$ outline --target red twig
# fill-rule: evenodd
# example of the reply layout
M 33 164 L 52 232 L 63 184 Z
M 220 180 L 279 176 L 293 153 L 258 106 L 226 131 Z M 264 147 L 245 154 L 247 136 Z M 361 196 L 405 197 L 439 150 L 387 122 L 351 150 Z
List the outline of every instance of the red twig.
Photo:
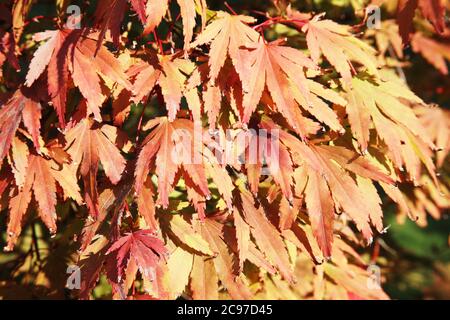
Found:
M 142 122 L 146 107 L 147 104 L 144 104 L 143 107 L 139 120 L 136 134 L 136 138 L 135 141 L 137 145 L 139 139 L 142 123 Z
M 164 52 L 161 40 L 159 38 L 156 32 L 156 30 L 152 30 L 154 31 L 152 32 L 155 39 L 155 41 L 157 44 L 159 48 L 160 53 L 163 55 L 164 55 Z
M 265 21 L 257 25 L 253 26 L 253 29 L 256 30 L 263 29 L 270 26 L 274 24 L 280 23 L 282 24 L 293 25 L 297 28 L 300 28 L 304 26 L 308 21 L 304 20 L 292 19 L 285 19 L 281 17 L 270 17 Z
M 378 241 L 375 241 L 373 250 L 371 258 L 371 262 L 374 263 L 375 263 L 378 258 L 380 251 L 380 245 Z
M 146 102 L 143 106 L 143 107 L 139 120 L 136 135 L 136 140 L 135 138 L 136 145 L 138 142 L 140 133 L 142 125 L 143 115 L 144 117 L 146 106 L 147 108 L 148 99 L 154 94 L 155 90 L 154 88 L 149 94 L 147 100 L 146 98 Z
M 237 14 L 226 1 L 224 3 L 227 8 L 233 15 L 237 15 Z
M 31 18 L 25 21 L 24 22 L 23 27 L 29 26 L 28 25 L 32 22 L 39 22 L 39 20 L 49 20 L 54 22 L 58 19 L 55 17 L 51 17 L 40 15 Z

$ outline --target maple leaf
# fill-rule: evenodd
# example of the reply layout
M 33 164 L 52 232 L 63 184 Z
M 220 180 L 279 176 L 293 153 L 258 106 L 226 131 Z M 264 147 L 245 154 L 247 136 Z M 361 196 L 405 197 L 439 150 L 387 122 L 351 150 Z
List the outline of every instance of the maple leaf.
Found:
M 422 104 L 422 100 L 416 96 L 399 81 L 394 78 L 384 81 L 377 85 L 365 80 L 354 78 L 352 82 L 352 89 L 348 90 L 348 103 L 346 107 L 351 127 L 364 153 L 368 146 L 370 118 L 378 134 L 384 141 L 391 152 L 390 157 L 399 169 L 405 164 L 413 180 L 418 180 L 419 176 L 417 172 L 417 161 L 423 161 L 430 173 L 434 173 L 434 166 L 431 161 L 429 151 L 435 147 L 428 134 L 418 120 L 413 111 L 404 101 Z
M 357 62 L 367 68 L 368 72 L 378 77 L 377 63 L 374 57 L 375 50 L 364 42 L 356 38 L 349 32 L 349 27 L 338 24 L 330 20 L 319 20 L 322 15 L 317 15 L 309 22 L 303 26 L 302 31 L 307 33 L 306 37 L 308 48 L 311 54 L 311 57 L 315 63 L 319 63 L 321 52 L 327 60 L 333 65 L 347 83 L 351 83 L 352 73 L 351 71 L 353 67 L 351 61 Z
M 0 29 L 0 76 L 4 77 L 3 76 L 2 67 L 6 61 L 14 68 L 19 71 L 20 69 L 19 61 L 16 55 L 15 48 L 15 42 L 12 33 L 7 32 Z
M 210 259 L 205 259 L 204 257 L 196 255 L 194 258 L 192 268 L 190 275 L 190 287 L 192 291 L 194 299 L 205 300 L 218 300 L 218 277 L 215 268 L 214 262 Z
M 119 45 L 120 27 L 127 9 L 127 3 L 131 3 L 131 8 L 137 13 L 138 17 L 142 24 L 146 24 L 145 0 L 114 0 L 110 2 L 99 2 L 97 5 L 95 17 L 96 17 L 95 23 L 100 30 L 100 33 L 98 41 L 98 47 L 100 47 L 107 31 L 110 31 L 111 37 L 115 45 Z
M 169 276 L 169 282 L 168 286 L 172 297 L 176 298 L 180 296 L 184 291 L 189 282 L 189 276 L 191 272 L 193 263 L 194 255 L 181 247 L 177 247 L 171 254 L 167 262 L 168 271 L 170 275 Z
M 42 157 L 31 155 L 29 159 L 27 174 L 24 187 L 26 190 L 31 183 L 32 180 L 33 192 L 36 200 L 39 205 L 39 213 L 42 220 L 49 229 L 52 234 L 56 232 L 56 212 L 55 208 L 56 204 L 56 187 L 55 180 L 48 164 Z M 8 231 L 15 233 L 13 230 Z
M 193 32 L 196 24 L 195 20 L 196 14 L 196 6 L 202 14 L 203 22 L 205 18 L 206 4 L 205 0 L 176 0 L 180 8 L 180 13 L 182 18 L 184 38 L 184 51 L 188 50 L 193 36 Z M 169 7 L 169 0 L 148 0 L 146 7 L 147 21 L 143 33 L 147 34 L 151 32 L 158 26 Z
M 437 186 L 427 174 L 423 174 L 419 182 L 421 187 L 413 186 L 410 184 L 403 184 L 396 190 L 390 190 L 386 192 L 397 205 L 399 209 L 399 213 L 401 217 L 408 217 L 417 223 L 420 227 L 427 227 L 429 219 L 427 213 L 436 220 L 441 219 L 442 213 L 450 207 L 449 188 L 447 183 L 438 181 Z
M 229 252 L 228 247 L 223 238 L 223 228 L 221 224 L 211 219 L 205 219 L 205 223 L 199 226 L 202 236 L 209 244 L 212 250 L 217 253 L 217 256 L 212 260 L 217 274 L 217 276 L 226 288 L 229 294 L 235 299 L 249 299 L 252 295 L 250 291 L 240 278 L 236 277 L 236 272 L 233 261 L 233 255 Z
M 364 201 L 363 191 L 357 184 L 353 178 L 346 174 L 346 170 L 350 171 L 362 177 L 368 178 L 388 184 L 394 184 L 394 180 L 379 170 L 376 166 L 371 164 L 363 158 L 358 156 L 355 152 L 342 147 L 338 147 L 322 145 L 311 145 L 307 146 L 305 143 L 284 131 L 280 131 L 280 140 L 291 152 L 293 163 L 299 165 L 307 164 L 311 169 L 316 171 L 326 182 L 331 192 L 334 203 L 336 208 L 340 208 L 350 216 L 355 222 L 359 230 L 362 231 L 366 239 L 370 239 L 372 234 L 369 223 L 372 212 L 367 207 Z M 316 197 L 322 195 L 313 192 L 314 184 L 310 189 L 306 189 L 310 191 L 308 197 L 309 206 L 315 211 L 324 200 Z M 265 119 L 262 124 L 264 128 L 269 129 L 276 127 L 270 121 Z M 325 252 L 329 251 L 326 245 L 330 242 L 321 242 Z M 314 194 L 316 196 L 313 201 Z
M 347 148 L 322 145 L 312 148 L 317 152 L 316 154 L 322 161 L 324 176 L 327 181 L 336 204 L 340 206 L 356 223 L 363 232 L 366 238 L 370 240 L 370 231 L 367 224 L 370 220 L 380 233 L 384 229 L 380 219 L 380 213 L 381 211 L 379 198 L 376 191 L 371 184 L 363 183 L 368 179 L 391 185 L 394 185 L 394 180 L 364 158 L 358 156 Z M 356 182 L 347 175 L 342 175 L 342 169 L 347 170 L 357 175 Z M 367 195 L 368 201 L 372 204 L 371 210 L 367 210 L 362 199 L 364 199 L 364 195 Z
M 110 180 L 114 184 L 118 183 L 124 170 L 126 162 L 115 143 L 117 138 L 117 128 L 105 124 L 101 125 L 96 123 L 89 119 L 83 119 L 77 124 L 68 130 L 65 135 L 67 142 L 67 151 L 71 156 L 73 164 L 76 168 L 80 167 L 80 172 L 83 178 L 85 195 L 86 202 L 91 214 L 94 218 L 98 216 L 97 174 L 99 162 L 101 162 L 106 175 Z
M 54 31 L 46 31 L 48 32 L 39 33 L 34 35 L 35 42 L 36 41 L 48 40 L 45 44 L 40 46 L 35 52 L 32 60 L 29 69 L 26 79 L 25 85 L 30 86 L 42 73 L 47 66 L 50 77 L 47 77 L 48 81 L 48 91 L 53 105 L 58 115 L 59 121 L 62 126 L 65 126 L 65 108 L 67 93 L 68 67 L 69 41 L 66 41 L 66 33 Z
M 244 262 L 248 261 L 272 275 L 277 274 L 277 269 L 273 266 L 271 262 L 267 260 L 263 253 L 257 248 L 256 244 L 252 241 L 250 233 L 250 227 L 244 219 L 242 213 L 242 206 L 235 206 L 232 210 L 232 214 L 234 226 L 226 224 L 223 227 L 223 235 L 225 241 L 233 253 L 238 256 L 239 264 L 238 266 L 234 265 L 234 267 L 238 273 L 243 273 Z
M 156 163 L 156 173 L 158 177 L 158 182 L 159 200 L 163 207 L 167 209 L 168 203 L 168 198 L 171 188 L 175 181 L 176 172 L 180 164 L 177 164 L 173 158 L 172 153 L 175 147 L 173 132 L 177 123 L 190 125 L 189 123 L 180 119 L 175 121 L 171 124 L 167 118 L 157 118 L 148 125 L 149 128 L 156 127 L 146 138 L 143 142 L 139 156 L 137 161 L 135 174 L 136 180 L 136 190 L 138 194 L 141 190 L 142 185 L 146 178 L 150 169 L 149 167 L 153 159 Z M 208 194 L 206 178 L 203 176 L 196 182 L 202 185 L 204 195 Z M 193 159 L 184 159 L 190 163 Z
M 176 0 L 180 8 L 180 13 L 182 17 L 183 28 L 184 38 L 184 49 L 185 51 L 189 50 L 191 40 L 192 40 L 195 26 L 196 22 L 195 23 L 196 11 L 195 9 L 196 5 L 196 0 Z
M 340 122 L 337 115 L 329 106 L 325 101 L 328 101 L 339 105 L 344 106 L 348 103 L 340 94 L 324 86 L 319 83 L 309 79 L 307 79 L 308 90 L 310 90 L 309 95 L 309 102 L 307 99 L 296 87 L 291 86 L 291 92 L 294 98 L 304 109 L 318 120 L 328 126 L 332 130 L 343 134 L 345 130 Z
M 85 251 L 98 234 L 96 234 L 103 225 L 109 213 L 110 214 L 117 215 L 122 209 L 126 199 L 131 192 L 134 181 L 133 176 L 135 161 L 129 161 L 125 170 L 127 174 L 122 177 L 121 183 L 116 184 L 113 188 L 107 187 L 103 190 L 102 190 L 98 198 L 99 203 L 98 208 L 99 213 L 96 220 L 92 222 L 92 219 L 86 219 L 82 232 L 82 236 L 80 240 L 80 250 L 81 252 Z M 140 215 L 144 218 L 146 222 L 149 221 L 148 224 L 151 228 L 154 216 L 146 217 L 144 212 L 140 211 Z M 151 207 L 150 199 L 146 200 Z M 73 166 L 76 172 L 77 167 Z M 139 202 L 138 198 L 135 202 Z M 139 209 L 139 203 L 138 205 L 138 211 Z
M 419 53 L 431 64 L 444 75 L 448 74 L 447 62 L 445 60 L 450 61 L 450 45 L 445 43 L 439 42 L 432 39 L 425 37 L 422 33 L 418 32 L 413 35 L 411 40 L 411 44 L 412 48 L 415 52 Z
M 347 269 L 343 269 L 339 267 L 333 266 L 332 264 L 328 264 L 324 266 L 326 275 L 328 275 L 341 286 L 345 288 L 349 292 L 360 294 L 363 297 L 367 297 L 367 299 L 377 299 L 384 300 L 388 299 L 387 295 L 380 289 L 376 290 L 373 290 L 373 292 L 368 292 L 367 287 L 367 280 L 363 286 L 362 284 L 366 278 L 364 275 L 365 272 L 366 271 L 356 266 L 347 266 Z
M 441 167 L 443 165 L 446 158 L 450 150 L 450 112 L 446 110 L 436 107 L 438 106 L 429 107 L 425 106 L 417 105 L 414 109 L 415 114 L 417 115 L 424 128 L 426 128 L 430 138 L 432 139 L 436 146 L 437 150 L 437 167 Z
M 412 28 L 413 20 L 417 7 L 419 7 L 425 19 L 431 22 L 435 28 L 436 32 L 443 33 L 445 28 L 445 6 L 442 0 L 399 0 L 397 10 L 397 22 L 399 26 L 399 31 L 403 41 L 403 43 L 409 42 L 409 38 Z
M 137 196 L 136 203 L 137 201 L 138 210 L 140 214 L 144 219 L 147 225 L 153 230 L 158 230 L 158 224 L 155 218 L 156 213 L 154 200 L 153 198 L 154 192 L 151 180 L 150 178 L 147 178 L 140 192 Z
M 418 0 L 400 0 L 398 4 L 397 11 L 397 22 L 399 26 L 399 32 L 401 36 L 404 43 L 407 43 L 409 40 L 409 35 L 411 31 L 412 27 L 412 23 L 418 3 Z
M 187 79 L 186 74 L 191 74 L 194 68 L 194 64 L 189 60 L 168 56 L 159 56 L 157 57 L 150 57 L 151 64 L 143 63 L 137 75 L 132 89 L 133 95 L 133 101 L 137 102 L 142 101 L 145 96 L 149 95 L 156 84 L 160 85 L 162 96 L 163 96 L 170 121 L 174 120 L 180 108 L 181 99 L 186 91 L 186 83 Z M 155 62 L 156 58 L 160 61 Z
M 334 207 L 330 192 L 325 180 L 313 169 L 309 168 L 307 175 L 308 178 L 305 191 L 305 200 L 314 234 L 325 257 L 331 257 L 333 236 Z
M 370 271 L 365 267 L 366 265 L 364 261 L 347 242 L 354 234 L 343 234 L 341 238 L 336 238 L 333 244 L 333 255 L 332 260 L 324 261 L 320 266 L 310 263 L 311 267 L 316 271 L 313 275 L 314 280 L 313 289 L 315 297 L 322 299 L 330 299 L 331 297 L 326 298 L 327 291 L 331 294 L 337 294 L 334 290 L 328 291 L 332 287 L 336 286 L 341 289 L 342 299 L 349 299 L 349 296 L 354 296 L 360 299 L 388 299 L 387 295 L 383 292 L 380 286 L 367 290 L 367 285 Z M 303 257 L 301 260 L 303 267 L 308 264 Z M 360 284 L 364 282 L 364 286 Z
M 250 232 L 250 226 L 246 223 L 238 209 L 239 208 L 233 207 L 233 219 L 235 227 L 235 231 L 237 243 L 239 260 L 239 268 L 242 272 L 243 266 L 245 261 L 249 255 Z
M 196 207 L 202 217 L 204 216 L 204 199 L 210 197 L 210 193 L 206 177 L 206 172 L 216 172 L 226 169 L 220 168 L 217 161 L 212 158 L 211 154 L 206 155 L 203 145 L 195 135 L 193 122 L 186 119 L 177 119 L 170 123 L 166 117 L 162 117 L 151 120 L 147 125 L 147 128 L 154 128 L 142 143 L 141 150 L 138 157 L 135 174 L 136 180 L 135 188 L 137 193 L 141 192 L 142 186 L 150 170 L 150 165 L 155 164 L 156 168 L 155 172 L 158 178 L 158 193 L 159 191 L 158 203 L 167 209 L 169 202 L 169 194 L 175 185 L 178 170 L 184 178 L 188 192 L 194 192 L 190 194 L 199 196 Z M 222 194 L 226 195 L 229 194 L 230 186 L 231 181 L 225 179 L 216 181 L 218 187 Z M 212 175 L 213 179 L 223 177 L 223 175 Z M 210 165 L 204 166 L 209 161 Z
M 386 20 L 381 22 L 381 26 L 379 30 L 373 29 L 367 30 L 366 35 L 375 37 L 376 43 L 381 56 L 385 56 L 390 49 L 391 45 L 397 57 L 402 58 L 404 57 L 403 52 L 403 48 L 402 39 L 399 33 L 399 29 L 397 24 L 395 24 L 395 20 Z
M 67 195 L 77 201 L 80 201 L 79 191 L 75 175 L 66 164 L 60 165 L 53 159 L 47 159 L 34 153 L 29 153 L 24 175 L 24 180 L 23 185 L 14 190 L 14 194 L 11 198 L 9 204 L 10 211 L 8 225 L 8 243 L 4 250 L 9 251 L 13 249 L 22 229 L 22 220 L 27 211 L 29 205 L 33 194 L 38 206 L 38 212 L 41 219 L 49 229 L 51 234 L 55 233 L 57 228 L 56 223 L 56 211 L 55 207 L 57 202 L 56 191 L 56 183 L 59 184 Z
M 365 263 L 357 253 L 342 239 L 337 238 L 333 248 L 335 254 L 332 261 L 325 261 L 319 265 L 310 260 L 305 252 L 300 251 L 297 255 L 297 259 L 298 263 L 295 268 L 295 273 L 302 276 L 302 281 L 310 284 L 310 290 L 307 292 L 315 299 L 388 299 L 387 295 L 382 291 L 381 287 L 374 287 L 370 290 L 367 290 L 367 284 L 370 279 L 370 271 L 365 268 Z M 298 299 L 297 287 L 285 285 L 281 278 L 267 275 L 258 280 L 263 282 L 266 289 L 259 292 L 255 297 L 259 299 Z M 350 235 L 343 235 L 344 240 L 349 240 Z M 284 290 L 275 290 L 272 288 L 281 288 Z
M 137 65 L 130 68 L 127 72 L 131 76 L 135 78 L 134 82 L 131 89 L 132 95 L 131 101 L 137 103 L 144 100 L 144 97 L 150 95 L 160 76 L 161 72 L 158 62 L 154 63 L 147 63 L 143 61 Z M 151 62 L 158 59 L 151 55 Z
M 147 34 L 151 32 L 159 25 L 167 11 L 169 6 L 169 0 L 156 1 L 158 0 L 148 0 L 146 6 L 146 13 L 147 17 L 145 27 L 143 33 Z
M 369 224 L 370 211 L 365 206 L 365 202 L 362 201 L 363 195 L 354 180 L 349 176 L 343 173 L 342 169 L 330 160 L 321 155 L 317 154 L 322 166 L 322 171 L 325 175 L 329 187 L 335 200 L 335 203 L 354 220 L 358 228 L 363 234 L 366 239 L 370 239 L 372 234 Z
M 105 253 L 107 252 L 109 240 L 104 236 L 98 235 L 92 243 L 88 243 L 85 248 L 81 248 L 80 253 L 78 265 L 80 268 L 81 273 L 80 294 L 80 299 L 88 299 L 91 291 L 94 288 L 98 281 L 106 258 Z
M 146 2 L 148 2 L 148 0 L 147 1 L 143 0 L 129 0 L 131 7 L 136 13 L 138 16 L 139 19 L 143 24 L 146 20 L 146 11 L 145 13 Z
M 207 255 L 213 255 L 208 243 L 202 238 L 200 234 L 195 231 L 189 222 L 185 220 L 186 219 L 179 215 L 161 215 L 160 219 L 164 233 L 170 235 L 173 240 L 181 242 L 190 248 L 200 253 Z
M 240 48 L 258 40 L 259 34 L 247 25 L 257 21 L 252 17 L 240 15 L 231 15 L 222 11 L 218 11 L 216 15 L 217 19 L 210 23 L 191 45 L 191 47 L 196 47 L 210 42 L 209 62 L 208 63 L 210 67 L 209 78 L 214 82 L 225 62 L 228 53 L 238 73 L 244 77 L 244 73 L 246 68 L 243 54 Z
M 250 226 L 250 230 L 255 239 L 256 243 L 260 249 L 265 255 L 268 260 L 276 266 L 285 280 L 292 284 L 296 281 L 293 276 L 289 264 L 289 258 L 282 239 L 279 234 L 278 230 L 271 223 L 267 218 L 262 207 L 256 207 L 253 196 L 246 190 L 240 187 L 240 200 L 239 209 L 245 221 Z
M 282 144 L 277 143 L 277 136 L 268 135 L 268 136 L 250 133 L 250 139 L 247 147 L 245 151 L 246 167 L 251 191 L 255 194 L 257 193 L 264 160 L 268 170 L 273 177 L 275 183 L 279 185 L 285 198 L 291 203 L 293 200 L 293 194 L 291 189 L 293 169 L 292 161 L 288 149 Z M 240 142 L 237 141 L 236 146 L 239 146 Z M 240 134 L 246 134 L 242 130 Z M 236 138 L 239 140 L 239 134 Z
M 168 253 L 163 242 L 159 239 L 149 230 L 137 230 L 139 231 L 130 232 L 121 237 L 110 246 L 106 253 L 110 257 L 107 262 L 107 266 L 109 273 L 115 275 L 110 279 L 121 283 L 123 279 L 134 278 L 133 272 L 131 272 L 130 267 L 133 263 L 143 276 L 150 281 L 154 281 L 157 276 L 157 270 L 161 262 L 165 260 Z
M 101 121 L 100 108 L 105 98 L 102 92 L 99 75 L 106 79 L 116 82 L 125 88 L 130 88 L 131 85 L 121 66 L 114 56 L 102 45 L 97 51 L 97 41 L 82 34 L 82 30 L 52 30 L 34 35 L 37 41 L 47 39 L 47 42 L 41 46 L 36 50 L 30 65 L 25 84 L 30 87 L 39 77 L 47 67 L 48 90 L 59 117 L 61 125 L 65 123 L 64 118 L 67 84 L 67 74 L 69 70 L 75 85 L 86 99 L 89 111 L 94 114 L 96 120 Z
M 158 80 L 166 105 L 168 112 L 168 116 L 171 121 L 176 118 L 176 114 L 180 107 L 180 102 L 183 95 L 183 91 L 185 87 L 186 77 L 184 74 L 190 74 L 194 67 L 193 63 L 190 60 L 180 59 L 171 60 L 170 57 L 162 57 L 160 61 L 163 72 L 160 76 Z
M 11 167 L 11 170 L 14 175 L 15 183 L 19 188 L 23 187 L 26 176 L 28 163 L 29 149 L 27 143 L 18 137 L 17 136 L 13 138 L 11 145 L 11 149 L 8 159 L 7 157 L 9 163 Z
M 26 25 L 26 20 L 31 8 L 33 1 L 26 1 L 20 0 L 22 1 L 14 1 L 12 5 L 12 27 L 14 35 L 15 42 L 18 43 Z
M 221 112 L 226 110 L 222 109 L 221 110 L 222 102 L 229 104 L 234 114 L 238 117 L 238 121 L 242 122 L 243 112 L 242 97 L 243 93 L 241 80 L 230 59 L 227 59 L 218 76 L 215 82 L 211 81 L 207 81 L 207 64 L 200 65 L 193 74 L 192 77 L 198 77 L 199 79 L 192 78 L 197 81 L 191 81 L 192 84 L 203 85 L 203 107 L 208 119 L 210 129 L 215 130 Z M 222 113 L 227 115 L 226 111 Z
M 9 150 L 13 139 L 19 126 L 21 121 L 23 122 L 28 131 L 32 136 L 36 150 L 39 152 L 40 148 L 39 138 L 41 111 L 41 106 L 39 102 L 29 97 L 30 93 L 27 93 L 23 90 L 19 88 L 0 110 L 0 131 L 2 135 L 2 138 L 0 142 L 0 162 L 5 156 Z
M 266 85 L 278 111 L 288 120 L 289 124 L 301 134 L 304 129 L 298 127 L 302 121 L 297 119 L 302 117 L 298 109 L 294 99 L 290 93 L 290 82 L 302 93 L 307 101 L 309 101 L 309 89 L 304 72 L 304 68 L 315 69 L 315 64 L 298 50 L 293 48 L 280 46 L 278 40 L 268 44 L 261 40 L 247 50 L 246 63 L 250 66 L 247 74 L 243 80 L 242 78 L 244 94 L 243 102 L 244 110 L 243 122 L 247 123 L 255 110 L 260 100 Z

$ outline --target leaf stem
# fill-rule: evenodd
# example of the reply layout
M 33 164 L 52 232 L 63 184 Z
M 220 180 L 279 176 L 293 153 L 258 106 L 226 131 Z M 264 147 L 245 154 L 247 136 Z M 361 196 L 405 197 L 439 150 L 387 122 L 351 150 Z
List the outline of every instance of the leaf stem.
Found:
M 226 0 L 224 3 L 228 10 L 234 15 L 238 15 L 231 7 Z

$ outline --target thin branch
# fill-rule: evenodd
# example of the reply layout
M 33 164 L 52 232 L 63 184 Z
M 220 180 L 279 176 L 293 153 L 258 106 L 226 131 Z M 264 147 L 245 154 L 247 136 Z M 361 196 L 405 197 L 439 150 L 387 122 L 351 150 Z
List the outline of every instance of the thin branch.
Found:
M 37 259 L 39 262 L 40 264 L 41 260 L 40 253 L 38 244 L 38 240 L 36 230 L 36 223 L 33 223 L 32 226 L 32 237 L 35 250 Z
M 224 3 L 227 8 L 233 15 L 237 15 L 237 14 L 231 7 L 226 0 Z

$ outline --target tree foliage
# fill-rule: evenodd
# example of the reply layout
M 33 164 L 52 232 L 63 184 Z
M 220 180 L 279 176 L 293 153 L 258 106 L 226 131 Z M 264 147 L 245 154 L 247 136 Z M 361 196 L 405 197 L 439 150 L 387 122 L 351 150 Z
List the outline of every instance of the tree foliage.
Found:
M 243 5 L 201 0 L 123 0 L 90 2 L 76 1 L 82 15 L 70 14 L 69 1 L 18 0 L 1 3 L 0 56 L 0 134 L 0 186 L 6 259 L 13 268 L 0 288 L 14 287 L 19 293 L 21 285 L 35 283 L 40 287 L 32 295 L 89 299 L 104 296 L 117 299 L 173 298 L 294 299 L 385 299 L 389 297 L 380 286 L 370 287 L 369 260 L 362 249 L 381 239 L 388 228 L 383 213 L 394 203 L 399 221 L 406 217 L 425 227 L 428 214 L 437 220 L 450 205 L 448 195 L 449 111 L 434 104 L 440 100 L 410 89 L 404 69 L 412 68 L 411 57 L 447 76 L 450 51 L 445 16 L 448 5 L 446 0 L 341 1 L 337 4 L 275 0 L 265 5 L 250 1 Z M 64 290 L 67 265 L 80 266 L 81 288 L 70 292 Z M 364 8 L 377 5 L 383 18 L 377 29 L 369 26 L 372 13 Z M 348 12 L 339 18 L 336 12 Z

